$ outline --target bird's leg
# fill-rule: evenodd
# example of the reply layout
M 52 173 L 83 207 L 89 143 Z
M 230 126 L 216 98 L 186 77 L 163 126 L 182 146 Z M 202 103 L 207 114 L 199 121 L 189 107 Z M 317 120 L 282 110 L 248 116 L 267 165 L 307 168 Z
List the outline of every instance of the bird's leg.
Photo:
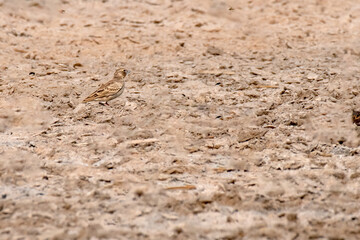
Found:
M 99 102 L 100 105 L 104 106 L 106 105 L 102 102 Z M 108 104 L 107 103 L 107 105 L 108 105 Z
M 105 101 L 105 105 L 110 106 L 107 101 L 106 103 Z

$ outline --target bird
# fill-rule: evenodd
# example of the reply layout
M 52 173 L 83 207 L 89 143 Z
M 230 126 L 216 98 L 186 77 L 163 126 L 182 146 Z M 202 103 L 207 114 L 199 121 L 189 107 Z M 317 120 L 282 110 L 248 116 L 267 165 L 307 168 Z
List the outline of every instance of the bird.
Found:
M 109 101 L 119 96 L 123 93 L 125 86 L 125 78 L 130 72 L 130 71 L 123 68 L 120 68 L 115 71 L 113 79 L 103 84 L 95 91 L 83 100 L 83 104 L 92 101 L 97 101 L 104 106 L 105 101 L 105 105 L 109 105 L 108 102 Z
M 358 126 L 360 126 L 360 111 L 357 111 L 353 110 L 352 115 L 352 119 L 353 123 L 357 125 Z

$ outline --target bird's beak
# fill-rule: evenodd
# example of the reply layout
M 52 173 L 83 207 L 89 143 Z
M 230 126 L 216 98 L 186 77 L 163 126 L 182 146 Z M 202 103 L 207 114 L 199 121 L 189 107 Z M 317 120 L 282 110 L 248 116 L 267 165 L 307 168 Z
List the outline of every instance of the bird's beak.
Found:
M 130 74 L 131 72 L 132 71 L 126 70 L 125 69 L 126 74 Z

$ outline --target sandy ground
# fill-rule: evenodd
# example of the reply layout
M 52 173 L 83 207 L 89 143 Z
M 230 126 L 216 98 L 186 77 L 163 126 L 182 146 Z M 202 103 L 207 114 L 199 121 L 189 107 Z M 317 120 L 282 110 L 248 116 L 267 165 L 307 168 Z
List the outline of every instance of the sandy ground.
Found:
M 360 109 L 360 3 L 356 0 L 275 0 L 271 1 L 219 0 L 112 0 L 10 1 L 2 0 L 0 7 L 0 239 L 295 239 L 360 239 L 360 131 L 351 121 L 352 109 Z M 96 103 L 81 104 L 82 99 L 111 77 L 119 66 L 131 70 L 124 94 L 105 107 Z

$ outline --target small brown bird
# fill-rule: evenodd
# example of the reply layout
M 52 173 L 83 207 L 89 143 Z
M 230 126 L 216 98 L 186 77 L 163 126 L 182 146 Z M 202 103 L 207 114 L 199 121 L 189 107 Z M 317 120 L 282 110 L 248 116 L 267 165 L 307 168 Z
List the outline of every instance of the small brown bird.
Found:
M 358 126 L 360 126 L 360 111 L 357 111 L 353 110 L 352 117 L 352 119 L 353 123 L 357 125 Z
M 105 103 L 103 103 L 104 101 L 107 106 L 109 101 L 119 96 L 123 93 L 125 86 L 125 77 L 131 72 L 125 69 L 121 68 L 115 71 L 113 79 L 104 84 L 101 85 L 98 89 L 83 100 L 83 104 L 84 103 L 92 101 L 99 101 L 101 105 Z

